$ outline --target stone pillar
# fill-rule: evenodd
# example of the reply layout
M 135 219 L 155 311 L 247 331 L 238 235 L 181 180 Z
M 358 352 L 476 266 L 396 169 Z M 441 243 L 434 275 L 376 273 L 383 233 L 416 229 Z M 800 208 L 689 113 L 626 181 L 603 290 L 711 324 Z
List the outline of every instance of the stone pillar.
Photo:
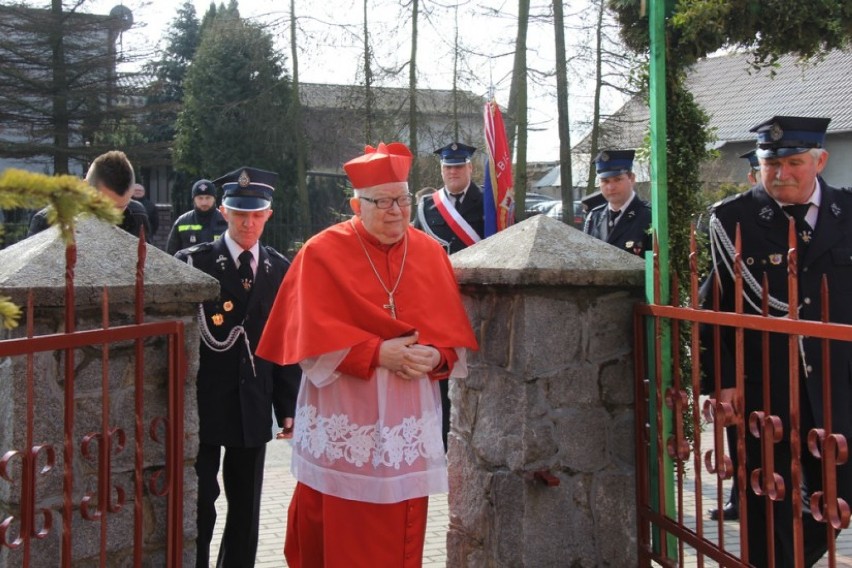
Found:
M 636 565 L 635 460 L 632 307 L 643 299 L 644 261 L 551 218 L 539 214 L 451 257 L 481 350 L 470 355 L 470 376 L 451 385 L 452 427 L 449 446 L 450 496 L 450 523 L 447 546 L 449 567 L 527 566 L 532 567 L 623 567 Z
M 197 303 L 218 295 L 218 281 L 148 244 L 145 268 L 145 322 L 180 319 L 185 325 L 185 356 L 187 363 L 185 398 L 184 468 L 184 526 L 184 566 L 194 565 L 196 527 L 195 516 L 197 484 L 193 466 L 197 450 L 198 424 L 195 397 L 199 337 L 195 317 Z M 110 327 L 133 324 L 138 240 L 117 227 L 92 219 L 83 219 L 76 230 L 78 260 L 75 272 L 77 331 L 102 328 L 101 294 L 105 286 L 109 292 Z M 50 444 L 56 453 L 56 467 L 36 479 L 36 506 L 51 510 L 53 525 L 44 539 L 32 541 L 31 560 L 32 566 L 56 566 L 61 551 L 64 461 L 63 456 L 65 376 L 63 352 L 43 352 L 34 357 L 34 444 Z M 10 296 L 17 305 L 25 308 L 29 289 L 34 293 L 34 336 L 64 333 L 65 246 L 54 227 L 0 251 L 0 295 Z M 101 432 L 102 376 L 102 346 L 87 346 L 75 351 L 75 416 L 73 469 L 74 473 L 72 536 L 72 566 L 97 565 L 101 540 L 100 523 L 82 519 L 80 504 L 86 494 L 97 494 L 97 460 L 87 460 L 82 454 L 82 439 L 88 432 Z M 132 341 L 109 344 L 110 426 L 121 428 L 127 436 L 125 450 L 114 453 L 111 463 L 113 484 L 126 490 L 126 502 L 121 510 L 107 515 L 107 553 L 109 566 L 127 566 L 132 562 L 134 518 L 134 409 L 135 349 Z M 151 439 L 148 430 L 152 417 L 167 417 L 167 343 L 160 336 L 145 340 L 144 361 L 144 457 L 143 554 L 147 565 L 165 565 L 166 498 L 150 494 L 147 485 L 151 474 L 164 468 L 164 444 Z M 0 359 L 0 455 L 10 450 L 24 451 L 27 404 L 26 356 Z M 17 518 L 8 536 L 15 537 L 20 529 L 21 488 L 19 460 L 12 460 L 12 482 L 0 478 L 0 521 L 10 515 Z M 1 547 L 0 567 L 22 565 L 23 546 L 13 550 Z M 5 338 L 25 337 L 26 319 L 18 329 L 5 333 Z M 97 457 L 96 442 L 90 446 Z M 36 526 L 43 525 L 40 514 Z

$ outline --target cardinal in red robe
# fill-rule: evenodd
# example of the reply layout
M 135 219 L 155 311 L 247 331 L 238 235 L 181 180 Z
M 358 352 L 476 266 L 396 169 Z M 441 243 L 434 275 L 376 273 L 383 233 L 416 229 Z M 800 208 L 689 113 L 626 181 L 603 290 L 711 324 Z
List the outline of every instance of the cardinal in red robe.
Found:
M 441 403 L 437 381 L 467 375 L 466 351 L 477 346 L 447 254 L 434 240 L 409 226 L 411 199 L 406 179 L 413 159 L 409 149 L 400 142 L 366 148 L 365 154 L 343 165 L 356 192 L 350 202 L 355 216 L 316 235 L 299 251 L 282 284 L 256 353 L 276 363 L 299 363 L 303 370 L 294 426 L 292 471 L 298 482 L 288 513 L 285 555 L 289 566 L 298 568 L 421 567 L 429 495 L 448 491 L 446 460 L 441 434 Z

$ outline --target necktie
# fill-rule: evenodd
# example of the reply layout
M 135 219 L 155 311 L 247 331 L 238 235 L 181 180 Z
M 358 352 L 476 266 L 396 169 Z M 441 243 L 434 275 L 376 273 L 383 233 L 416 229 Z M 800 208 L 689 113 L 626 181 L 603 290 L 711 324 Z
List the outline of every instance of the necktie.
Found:
M 251 265 L 251 261 L 253 257 L 250 251 L 246 250 L 238 256 L 239 263 L 238 272 L 243 286 L 246 292 L 251 292 L 254 277 Z
M 795 220 L 795 226 L 800 248 L 807 246 L 812 238 L 812 233 L 813 229 L 805 219 L 810 207 L 810 203 L 804 204 L 786 205 L 781 208 Z
M 464 193 L 461 193 L 457 194 L 451 194 L 454 200 L 456 209 L 459 209 L 463 198 L 464 197 Z
M 618 211 L 608 210 L 609 215 L 608 228 L 612 228 L 618 219 L 622 211 Z

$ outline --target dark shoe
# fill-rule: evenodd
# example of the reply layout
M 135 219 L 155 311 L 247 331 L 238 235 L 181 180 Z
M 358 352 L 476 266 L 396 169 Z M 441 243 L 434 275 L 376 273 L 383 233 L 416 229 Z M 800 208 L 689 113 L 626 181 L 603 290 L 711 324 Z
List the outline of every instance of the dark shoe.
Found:
M 738 507 L 734 504 L 732 502 L 728 502 L 722 510 L 723 512 L 723 520 L 738 520 L 739 516 Z M 711 520 L 718 520 L 718 509 L 711 509 L 709 512 Z

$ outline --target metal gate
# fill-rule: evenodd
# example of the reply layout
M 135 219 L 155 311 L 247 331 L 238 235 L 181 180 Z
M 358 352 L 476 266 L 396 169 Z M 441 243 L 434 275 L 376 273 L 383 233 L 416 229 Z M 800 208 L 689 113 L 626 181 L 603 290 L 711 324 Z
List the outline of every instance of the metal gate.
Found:
M 700 307 L 696 242 L 692 239 L 689 289 L 683 295 L 675 278 L 671 284 L 671 298 L 688 297 L 688 305 L 660 305 L 660 273 L 656 254 L 654 262 L 654 303 L 636 307 L 635 331 L 638 559 L 641 566 L 750 566 L 747 521 L 750 512 L 746 492 L 760 496 L 760 507 L 765 508 L 768 566 L 780 564 L 774 552 L 773 511 L 786 498 L 792 500 L 793 552 L 783 560 L 797 567 L 805 565 L 803 528 L 804 504 L 810 504 L 814 519 L 824 527 L 828 550 L 818 566 L 849 566 L 852 560 L 838 553 L 838 530 L 849 527 L 850 505 L 838 496 L 837 467 L 849 459 L 845 436 L 831 430 L 832 418 L 830 378 L 823 379 L 823 428 L 815 428 L 799 437 L 799 338 L 803 336 L 818 340 L 822 345 L 823 369 L 828 369 L 829 340 L 852 341 L 852 326 L 828 323 L 828 311 L 824 308 L 822 321 L 802 321 L 794 312 L 785 317 L 768 317 L 766 284 L 764 280 L 763 315 L 743 313 L 742 301 L 733 313 Z M 790 427 L 768 407 L 743 416 L 744 387 L 743 365 L 744 357 L 768 357 L 768 348 L 762 353 L 744 353 L 743 333 L 758 332 L 767 346 L 770 336 L 784 335 L 789 346 Z M 736 394 L 733 402 L 722 402 L 719 373 L 709 377 L 709 395 L 701 395 L 702 369 L 699 354 L 703 348 L 701 329 L 712 334 L 724 329 L 735 337 Z M 739 522 L 709 519 L 708 509 L 724 507 L 731 479 L 736 475 L 739 488 Z M 822 465 L 822 490 L 808 494 L 802 486 L 802 449 Z M 790 445 L 792 482 L 785 487 L 773 458 L 779 444 Z M 797 283 L 795 239 L 791 232 L 787 262 L 790 298 L 796 298 Z M 725 428 L 736 428 L 738 467 L 734 470 L 725 439 Z M 750 472 L 745 464 L 746 443 L 760 444 L 762 459 Z M 740 242 L 736 242 L 735 297 L 742 296 L 743 281 Z M 828 285 L 823 281 L 820 306 L 828 306 Z M 720 357 L 718 339 L 708 356 Z M 768 389 L 768 373 L 764 373 L 763 388 Z M 852 538 L 846 531 L 839 538 Z
M 0 362 L 23 357 L 26 369 L 25 392 L 16 393 L 18 404 L 25 405 L 25 424 L 15 425 L 22 431 L 20 447 L 0 448 L 0 491 L 10 505 L 0 510 L 0 550 L 9 566 L 34 566 L 51 539 L 59 541 L 55 564 L 66 568 L 82 558 L 75 558 L 79 549 L 86 549 L 87 562 L 107 566 L 119 559 L 109 557 L 108 544 L 116 540 L 127 541 L 130 552 L 120 559 L 120 564 L 181 566 L 183 549 L 184 393 L 184 325 L 180 320 L 144 323 L 144 269 L 146 250 L 144 240 L 139 240 L 134 303 L 135 323 L 110 328 L 108 290 L 102 291 L 101 328 L 82 331 L 76 330 L 74 272 L 77 250 L 72 244 L 66 250 L 65 305 L 65 333 L 34 336 L 32 291 L 25 312 L 25 337 L 0 341 Z M 113 399 L 110 384 L 110 347 L 121 342 L 133 344 L 133 419 L 111 415 Z M 145 418 L 146 401 L 152 394 L 143 387 L 146 342 L 155 338 L 166 343 L 168 376 L 163 378 L 167 389 L 167 415 Z M 34 360 L 43 353 L 53 353 L 64 360 L 62 416 L 54 416 L 39 406 L 35 383 Z M 75 355 L 84 349 L 101 353 L 101 385 L 84 423 L 76 411 Z M 63 440 L 47 440 L 37 437 L 45 421 L 60 421 L 63 425 Z M 61 484 L 61 503 L 47 502 L 42 494 L 46 486 Z M 121 458 L 134 465 L 120 477 L 114 470 L 114 460 Z M 128 515 L 123 526 L 132 526 L 132 536 L 110 524 L 120 515 Z M 154 446 L 165 466 L 152 467 L 149 453 Z M 116 427 L 118 418 L 126 418 L 132 427 Z M 166 541 L 164 546 L 151 546 L 158 539 Z M 152 522 L 166 530 L 151 531 Z M 151 519 L 162 514 L 166 519 Z M 85 430 L 93 423 L 98 426 Z

